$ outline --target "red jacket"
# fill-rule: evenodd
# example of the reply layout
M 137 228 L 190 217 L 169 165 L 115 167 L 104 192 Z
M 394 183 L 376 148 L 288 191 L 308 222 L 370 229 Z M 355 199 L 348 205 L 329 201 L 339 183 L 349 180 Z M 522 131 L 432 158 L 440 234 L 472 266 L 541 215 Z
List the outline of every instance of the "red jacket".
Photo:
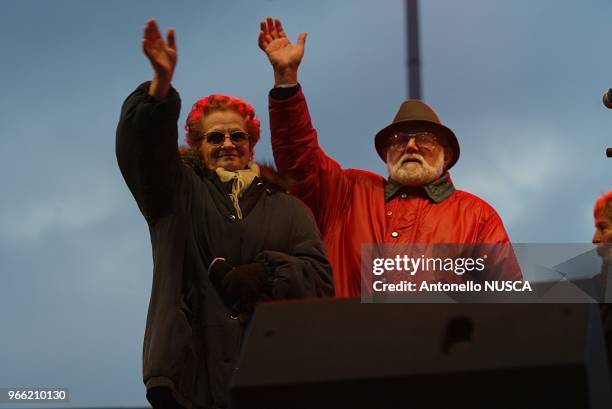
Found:
M 295 183 L 292 193 L 303 200 L 311 209 L 324 236 L 324 241 L 333 269 L 336 296 L 353 296 L 361 294 L 360 283 L 361 244 L 377 243 L 509 243 L 509 239 L 498 214 L 488 203 L 472 194 L 454 189 L 448 174 L 425 188 L 400 189 L 386 201 L 384 195 L 390 193 L 388 183 L 382 176 L 368 171 L 355 169 L 344 169 L 321 149 L 317 140 L 317 133 L 312 125 L 304 95 L 301 90 L 283 101 L 270 97 L 269 106 L 273 153 L 277 166 L 281 172 L 291 176 Z M 495 280 L 521 280 L 522 276 L 511 247 L 507 245 L 504 254 L 498 254 L 497 258 L 510 259 L 512 268 L 506 268 Z

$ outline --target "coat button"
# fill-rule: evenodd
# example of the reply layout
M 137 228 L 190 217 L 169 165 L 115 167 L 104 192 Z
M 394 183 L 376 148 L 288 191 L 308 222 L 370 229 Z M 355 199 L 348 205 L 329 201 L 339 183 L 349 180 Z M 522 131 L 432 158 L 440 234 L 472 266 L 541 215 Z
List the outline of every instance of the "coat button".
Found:
M 237 220 L 236 219 L 236 216 L 232 214 L 232 215 L 229 216 L 229 219 L 233 221 Z
M 388 211 L 386 214 L 388 215 L 386 216 L 391 216 L 393 214 L 392 211 Z
M 399 233 L 395 231 L 391 233 L 391 235 L 393 238 L 397 238 L 399 235 Z
M 406 193 L 402 193 L 400 197 L 403 199 L 407 198 L 407 194 Z

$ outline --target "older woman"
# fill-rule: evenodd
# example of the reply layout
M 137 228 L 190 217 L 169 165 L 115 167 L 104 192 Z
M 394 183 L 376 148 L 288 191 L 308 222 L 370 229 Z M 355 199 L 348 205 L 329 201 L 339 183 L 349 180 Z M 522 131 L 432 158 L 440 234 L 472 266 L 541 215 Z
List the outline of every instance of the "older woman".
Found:
M 320 234 L 312 216 L 303 204 L 280 189 L 253 160 L 253 149 L 260 137 L 259 122 L 252 107 L 241 99 L 220 95 L 211 95 L 194 103 L 185 128 L 188 147 L 178 151 L 176 123 L 180 108 L 179 95 L 170 85 L 177 59 L 174 32 L 171 28 L 165 41 L 153 19 L 145 27 L 143 49 L 153 66 L 154 78 L 138 87 L 124 102 L 117 131 L 117 158 L 123 176 L 149 226 L 154 260 L 153 283 L 144 341 L 143 374 L 149 401 L 156 407 L 195 407 L 217 408 L 228 407 L 228 381 L 236 366 L 241 341 L 254 304 L 261 300 L 332 295 L 333 291 L 330 266 L 326 258 Z

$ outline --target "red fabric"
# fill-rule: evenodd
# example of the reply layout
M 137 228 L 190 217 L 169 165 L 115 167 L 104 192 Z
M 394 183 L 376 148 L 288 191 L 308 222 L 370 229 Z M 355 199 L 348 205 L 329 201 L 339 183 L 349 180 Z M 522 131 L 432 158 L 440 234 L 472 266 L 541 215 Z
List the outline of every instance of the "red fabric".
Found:
M 333 268 L 336 296 L 360 296 L 360 265 L 361 245 L 371 243 L 509 243 L 509 239 L 499 216 L 491 206 L 475 195 L 457 190 L 440 203 L 435 203 L 425 196 L 416 194 L 395 197 L 386 204 L 384 199 L 385 179 L 381 176 L 368 171 L 353 169 L 344 169 L 333 159 L 325 154 L 318 144 L 316 131 L 312 125 L 304 95 L 300 89 L 297 94 L 285 100 L 270 99 L 270 117 L 273 151 L 278 171 L 291 175 L 295 182 L 293 193 L 310 207 L 324 236 L 324 243 Z M 514 267 L 495 279 L 512 280 L 521 280 L 522 276 L 510 245 L 506 253 L 497 257 L 511 257 Z

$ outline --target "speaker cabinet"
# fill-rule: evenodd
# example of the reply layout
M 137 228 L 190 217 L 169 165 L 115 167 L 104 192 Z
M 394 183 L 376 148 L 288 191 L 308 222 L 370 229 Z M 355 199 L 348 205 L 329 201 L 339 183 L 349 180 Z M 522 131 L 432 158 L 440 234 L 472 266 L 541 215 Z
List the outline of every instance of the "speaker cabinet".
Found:
M 230 391 L 233 409 L 313 409 L 404 408 L 417 409 L 448 408 L 612 408 L 609 377 L 598 304 L 362 304 L 359 299 L 330 299 L 261 304 L 256 311 L 244 344 L 240 364 L 234 376 Z

